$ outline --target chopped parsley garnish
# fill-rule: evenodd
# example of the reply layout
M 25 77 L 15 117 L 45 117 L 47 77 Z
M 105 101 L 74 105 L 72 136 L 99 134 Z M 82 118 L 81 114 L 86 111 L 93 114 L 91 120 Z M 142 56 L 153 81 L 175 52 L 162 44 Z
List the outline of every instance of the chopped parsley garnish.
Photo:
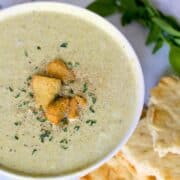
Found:
M 94 126 L 92 125 L 96 124 L 96 120 L 90 119 L 85 122 L 91 126 Z
M 63 145 L 61 145 L 61 148 L 66 149 L 64 150 L 68 149 L 68 147 Z
M 38 122 L 44 122 L 48 120 L 45 118 L 37 117 L 36 120 L 40 121 Z
M 74 93 L 73 89 L 69 89 L 69 94 L 73 95 Z
M 30 76 L 25 80 L 29 81 L 33 78 Z
M 63 144 L 68 144 L 68 140 L 67 139 L 63 139 L 59 142 Z
M 39 46 L 37 46 L 37 50 L 41 50 L 41 47 Z
M 18 126 L 22 124 L 23 123 L 19 121 L 13 123 L 15 124 L 13 125 Z
M 88 89 L 87 83 L 84 83 L 83 86 L 83 93 L 85 93 Z
M 92 103 L 95 104 L 97 99 L 95 99 L 97 98 L 93 96 L 92 99 Z
M 49 139 L 49 141 L 52 141 L 53 140 L 53 136 L 52 135 Z
M 24 100 L 23 105 L 28 105 L 30 102 L 29 101 L 25 101 Z
M 67 147 L 68 143 L 68 140 L 66 139 L 62 139 L 60 142 L 61 145 L 59 146 L 64 149 L 68 149 L 68 145 Z
M 61 95 L 57 94 L 55 95 L 53 100 L 55 101 L 59 99 L 61 97 L 59 96 Z
M 20 97 L 20 93 L 18 93 L 15 97 L 15 98 L 19 98 Z
M 74 67 L 77 67 L 81 64 L 79 62 L 75 62 Z
M 89 92 L 88 94 L 91 98 L 92 99 L 92 103 L 95 104 L 97 100 L 97 99 L 94 93 Z
M 68 68 L 72 69 L 73 67 L 73 66 L 72 62 L 68 62 L 65 64 L 69 67 Z
M 73 128 L 77 131 L 81 128 L 79 127 L 81 126 L 77 125 Z
M 70 83 L 74 83 L 76 81 L 72 80 L 71 79 Z
M 18 107 L 21 108 L 22 106 L 22 104 L 19 104 Z
M 61 120 L 61 122 L 63 125 L 67 125 L 68 124 L 68 120 L 65 116 L 65 118 Z
M 26 89 L 21 89 L 22 92 L 26 93 Z
M 29 92 L 29 95 L 32 99 L 34 96 L 32 92 Z
M 25 49 L 24 54 L 27 58 L 28 57 L 28 53 Z
M 79 62 L 75 62 L 75 63 L 68 61 L 70 62 L 65 62 L 68 67 L 68 68 L 72 69 L 77 67 L 81 64 Z
M 33 114 L 36 115 L 39 113 L 37 111 L 33 111 Z
M 12 87 L 9 86 L 8 88 L 10 92 L 13 92 L 14 91 Z
M 95 113 L 95 109 L 94 111 L 93 106 L 90 106 L 89 109 L 92 113 Z
M 13 137 L 17 140 L 19 140 L 19 137 L 16 135 Z
M 33 149 L 32 154 L 33 156 L 36 151 L 37 153 L 37 149 Z
M 67 127 L 63 128 L 64 133 L 65 132 L 69 131 L 68 130 Z
M 40 139 L 43 144 L 45 140 L 45 138 L 49 138 L 49 137 L 51 133 L 49 130 L 43 130 L 43 132 L 44 133 L 40 134 Z
M 65 48 L 67 48 L 68 44 L 67 42 L 63 42 L 60 46 L 60 47 Z

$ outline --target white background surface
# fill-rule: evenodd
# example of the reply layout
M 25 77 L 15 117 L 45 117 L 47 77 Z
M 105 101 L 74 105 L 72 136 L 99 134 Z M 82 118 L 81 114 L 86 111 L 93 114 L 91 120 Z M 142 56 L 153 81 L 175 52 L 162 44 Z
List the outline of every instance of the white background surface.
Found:
M 153 55 L 151 53 L 152 48 L 151 46 L 147 47 L 145 45 L 145 41 L 147 33 L 147 30 L 135 23 L 132 23 L 132 24 L 125 27 L 122 27 L 120 23 L 120 19 L 119 15 L 116 15 L 106 18 L 119 29 L 127 38 L 130 42 L 134 48 L 140 60 L 141 65 L 143 70 L 145 80 L 146 92 L 146 96 L 145 98 L 147 103 L 147 100 L 149 95 L 149 91 L 158 81 L 161 76 L 170 72 L 170 70 L 168 62 L 168 47 L 165 45 L 157 54 Z M 180 0 L 152 0 L 155 5 L 165 13 L 171 15 L 176 16 L 179 21 L 180 21 Z M 33 1 L 37 1 L 35 0 L 0 0 L 0 7 L 4 8 L 20 3 L 28 2 Z M 55 0 L 60 2 L 64 2 L 84 7 L 94 0 Z M 11 180 L 13 179 L 0 175 L 0 180 Z M 47 1 L 49 0 L 44 0 Z

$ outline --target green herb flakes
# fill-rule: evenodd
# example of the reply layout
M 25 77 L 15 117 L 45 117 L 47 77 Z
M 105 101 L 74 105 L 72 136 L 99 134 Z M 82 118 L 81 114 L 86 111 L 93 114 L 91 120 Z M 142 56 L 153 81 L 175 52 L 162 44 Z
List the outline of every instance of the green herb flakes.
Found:
M 10 92 L 13 92 L 14 91 L 12 87 L 9 86 L 8 88 Z
M 33 111 L 33 114 L 36 115 L 39 113 L 37 111 Z
M 13 137 L 17 140 L 19 140 L 19 137 L 16 135 Z
M 84 83 L 83 86 L 83 93 L 84 93 L 88 90 L 88 86 L 87 83 Z
M 39 46 L 37 46 L 37 50 L 41 50 L 41 47 Z
M 89 92 L 88 94 L 90 98 L 91 96 L 92 103 L 95 104 L 97 100 L 97 99 L 94 93 Z
M 26 89 L 20 89 L 22 93 L 23 92 L 26 93 Z
M 19 98 L 20 97 L 20 93 L 18 93 L 15 97 L 15 98 Z
M 66 132 L 68 131 L 67 127 L 66 127 L 62 129 L 65 133 Z
M 27 105 L 31 102 L 28 101 L 25 101 L 21 104 L 26 105 Z
M 45 139 L 50 137 L 51 132 L 48 130 L 43 130 L 42 134 L 40 134 L 40 137 L 41 143 L 44 143 Z
M 93 119 L 90 119 L 86 121 L 86 124 L 90 124 L 88 125 L 92 126 L 95 124 L 96 124 L 97 121 Z
M 32 92 L 29 92 L 29 95 L 32 99 L 34 96 Z
M 72 80 L 71 79 L 70 83 L 74 83 L 76 81 Z
M 69 148 L 68 147 L 63 145 L 60 146 L 60 147 L 65 150 Z
M 79 62 L 75 62 L 74 67 L 76 67 L 80 66 L 80 63 Z
M 59 142 L 63 144 L 68 144 L 68 140 L 67 139 L 63 139 Z
M 97 98 L 96 97 L 92 97 L 92 103 L 95 104 L 97 100 Z
M 25 49 L 24 54 L 27 58 L 28 57 L 28 53 Z
M 15 124 L 13 125 L 18 126 L 22 124 L 23 123 L 19 121 L 13 123 Z
M 73 68 L 73 63 L 71 62 L 67 62 L 66 64 L 70 70 L 71 69 Z
M 36 154 L 34 153 L 37 152 L 37 149 L 33 149 L 32 154 L 32 155 Z
M 52 141 L 53 140 L 53 136 L 52 135 L 49 139 L 49 141 Z
M 32 80 L 32 77 L 30 76 L 25 80 L 29 81 Z
M 68 140 L 66 139 L 62 139 L 60 142 L 60 147 L 63 149 L 68 149 Z
M 89 110 L 93 113 L 95 113 L 95 111 L 92 105 L 89 107 Z
M 70 95 L 73 95 L 74 93 L 73 89 L 69 89 L 69 91 L 68 91 Z
M 40 122 L 44 122 L 48 120 L 45 118 L 37 117 L 36 120 Z
M 78 131 L 80 128 L 79 124 L 78 126 L 77 124 L 74 128 L 74 130 Z
M 66 42 L 62 42 L 64 43 L 60 44 L 60 47 L 65 48 L 69 47 L 68 46 L 68 43 Z
M 63 125 L 67 125 L 69 122 L 67 118 L 65 116 L 65 118 L 61 120 L 61 124 Z

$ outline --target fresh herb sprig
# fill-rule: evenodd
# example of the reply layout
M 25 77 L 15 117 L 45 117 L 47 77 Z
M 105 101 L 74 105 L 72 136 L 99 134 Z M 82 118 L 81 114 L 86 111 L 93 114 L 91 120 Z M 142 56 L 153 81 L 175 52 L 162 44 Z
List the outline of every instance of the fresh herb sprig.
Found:
M 122 13 L 121 19 L 122 25 L 126 25 L 132 22 L 132 21 L 136 21 L 138 22 L 149 29 L 149 33 L 146 40 L 146 45 L 152 44 L 153 42 L 154 47 L 151 53 L 155 53 L 163 46 L 164 42 L 168 44 L 170 48 L 169 57 L 169 61 L 173 69 L 178 73 L 180 73 L 180 26 L 173 17 L 167 16 L 160 11 L 155 8 L 150 4 L 148 0 L 96 0 L 86 8 L 102 16 L 108 16 L 118 12 Z

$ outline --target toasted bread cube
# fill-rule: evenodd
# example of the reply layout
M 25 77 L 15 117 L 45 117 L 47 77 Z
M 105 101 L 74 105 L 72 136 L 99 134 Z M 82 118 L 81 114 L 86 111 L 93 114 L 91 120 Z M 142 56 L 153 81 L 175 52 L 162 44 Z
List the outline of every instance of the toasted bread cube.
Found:
M 60 122 L 60 117 L 58 116 L 53 115 L 46 113 L 46 116 L 48 120 L 52 123 L 56 125 Z M 62 116 L 62 118 L 63 118 L 63 117 Z
M 69 98 L 63 97 L 65 98 L 60 98 L 54 102 L 53 102 L 50 104 L 49 105 L 46 109 L 45 113 L 47 118 L 48 118 L 48 120 L 55 124 L 57 124 L 67 115 L 69 108 Z
M 36 102 L 38 106 L 42 106 L 44 110 L 52 100 L 53 102 L 54 97 L 60 92 L 61 88 L 61 80 L 53 78 L 43 76 L 39 75 L 34 75 L 32 78 L 32 86 Z
M 61 79 L 64 83 L 68 83 L 69 81 L 73 81 L 75 80 L 75 76 L 72 70 L 70 70 L 62 60 L 55 60 L 51 62 L 47 65 L 47 70 L 48 74 L 52 76 L 53 77 Z
M 83 108 L 87 106 L 87 101 L 84 97 L 77 95 L 76 94 L 75 98 L 79 106 L 79 107 Z
M 68 118 L 70 121 L 76 120 L 79 116 L 78 105 L 78 101 L 77 103 L 76 97 L 75 99 L 74 97 L 70 99 L 69 107 Z

